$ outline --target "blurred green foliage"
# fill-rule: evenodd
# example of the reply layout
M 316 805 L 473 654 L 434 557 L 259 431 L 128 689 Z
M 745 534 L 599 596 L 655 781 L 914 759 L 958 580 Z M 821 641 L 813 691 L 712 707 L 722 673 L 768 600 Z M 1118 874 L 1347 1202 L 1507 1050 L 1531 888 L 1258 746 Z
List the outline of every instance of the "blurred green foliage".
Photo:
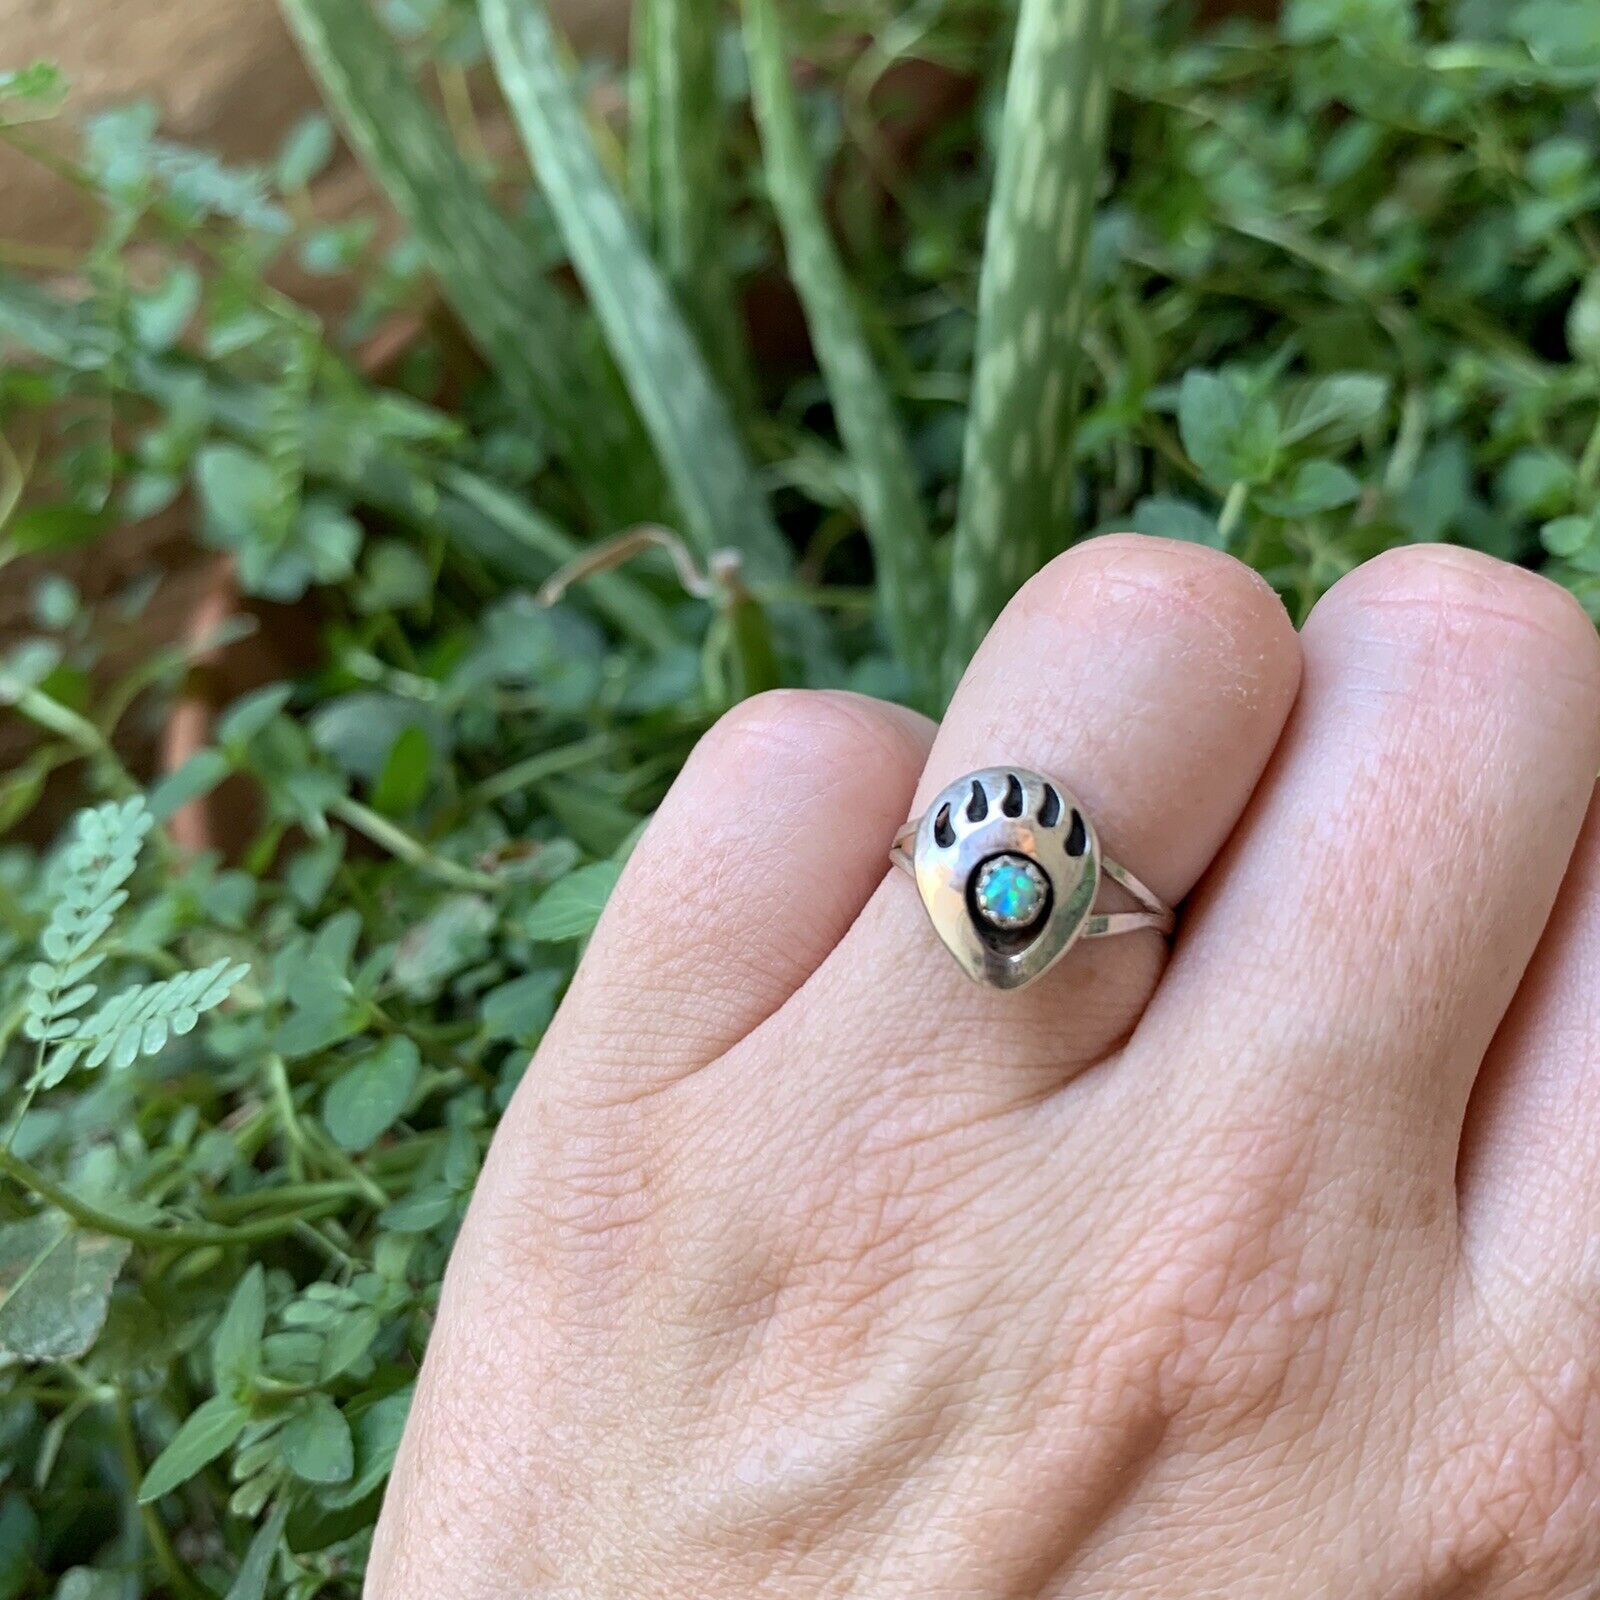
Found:
M 1200 26 L 1184 3 L 1084 4 L 1108 45 L 1070 81 L 1107 105 L 1029 155 L 1008 59 L 1036 4 L 964 0 L 755 2 L 744 19 L 700 0 L 640 0 L 634 61 L 557 67 L 535 0 L 284 0 L 337 119 L 388 198 L 338 222 L 319 221 L 308 192 L 337 147 L 328 117 L 287 128 L 276 160 L 243 170 L 167 140 L 146 105 L 88 118 L 69 162 L 36 141 L 40 120 L 72 116 L 69 89 L 46 63 L 0 72 L 0 136 L 86 193 L 101 219 L 93 246 L 69 261 L 0 241 L 0 545 L 18 617 L 0 696 L 31 735 L 0 785 L 0 1600 L 353 1599 L 453 1237 L 489 1138 L 641 827 L 698 734 L 734 699 L 770 683 L 845 684 L 934 708 L 979 625 L 1031 567 L 1076 539 L 1123 526 L 1228 548 L 1266 574 L 1298 618 L 1352 565 L 1398 542 L 1454 540 L 1545 570 L 1600 613 L 1600 14 L 1592 0 L 1290 0 L 1280 22 Z M 206 640 L 157 628 L 167 579 L 141 573 L 86 602 L 80 583 L 126 527 L 162 517 L 230 557 L 245 600 L 302 604 L 314 664 L 231 705 L 175 771 L 138 764 L 207 651 L 253 626 L 248 608 Z M 967 436 L 974 369 L 987 363 L 1014 419 L 1038 396 L 1054 451 L 1012 466 L 1006 426 Z M 1001 272 L 997 252 L 1037 249 L 1033 195 L 1075 184 L 1094 203 L 1050 270 Z M 180 850 L 166 824 L 226 785 L 255 820 L 199 855 Z M 1006 482 L 1001 506 L 1049 506 L 998 553 L 961 526 L 1011 528 L 961 497 L 975 458 Z M 494 71 L 527 144 L 527 164 L 490 159 Z M 319 319 L 277 285 L 321 280 L 342 311 Z M 572 581 L 554 607 L 536 593 L 561 568 Z M 59 796 L 84 809 L 53 839 Z

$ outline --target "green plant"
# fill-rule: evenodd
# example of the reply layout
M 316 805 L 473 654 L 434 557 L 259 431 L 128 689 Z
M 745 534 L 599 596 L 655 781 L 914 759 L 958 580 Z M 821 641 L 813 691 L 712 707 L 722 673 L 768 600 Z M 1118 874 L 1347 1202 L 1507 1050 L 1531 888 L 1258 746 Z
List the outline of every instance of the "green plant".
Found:
M 1299 618 L 1343 571 L 1393 543 L 1449 538 L 1542 568 L 1600 613 L 1600 38 L 1588 0 L 1289 0 L 1280 21 L 1201 28 L 1177 0 L 746 2 L 739 15 L 703 0 L 638 0 L 633 61 L 570 64 L 536 0 L 284 0 L 332 112 L 386 199 L 330 225 L 308 197 L 337 140 L 323 117 L 289 128 L 275 160 L 243 170 L 168 141 L 143 106 L 88 118 L 68 159 L 36 129 L 72 102 L 48 65 L 0 72 L 0 138 L 54 165 L 97 209 L 95 242 L 70 258 L 0 241 L 0 560 L 11 569 L 0 895 L 0 1600 L 127 1600 L 140 1596 L 353 1600 L 452 1239 L 484 1151 L 638 831 L 697 736 L 733 699 L 771 682 L 849 685 L 935 710 L 991 615 L 1052 550 L 1119 525 L 1225 547 L 1262 570 Z M 255 603 L 293 604 L 310 660 L 218 710 L 180 760 L 152 761 L 151 738 L 206 685 L 206 664 L 271 615 Z M 197 547 L 226 557 L 242 601 L 211 637 L 162 622 Z M 496 162 L 487 119 L 495 80 L 528 159 Z M 328 288 L 321 318 L 282 292 L 289 269 Z M 209 807 L 217 849 L 179 846 L 194 805 Z M 129 556 L 126 528 L 170 531 L 162 559 Z

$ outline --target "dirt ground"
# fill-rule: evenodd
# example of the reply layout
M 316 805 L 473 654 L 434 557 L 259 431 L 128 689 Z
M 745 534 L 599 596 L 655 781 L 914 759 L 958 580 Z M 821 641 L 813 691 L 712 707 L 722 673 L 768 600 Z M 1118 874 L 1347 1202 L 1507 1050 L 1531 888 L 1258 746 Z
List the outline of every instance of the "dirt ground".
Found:
M 164 129 L 171 137 L 216 151 L 226 159 L 246 161 L 271 155 L 297 116 L 315 103 L 316 96 L 273 0 L 25 0 L 0 0 L 0 70 L 18 67 L 41 58 L 58 63 L 70 79 L 73 108 L 79 115 L 105 105 L 147 96 L 162 106 Z M 0 232 L 34 246 L 72 245 L 85 239 L 88 224 L 68 187 L 29 161 L 0 151 Z M 555 10 L 576 44 L 620 49 L 625 33 L 627 0 L 556 0 Z M 322 181 L 332 189 L 354 189 L 359 181 L 349 169 L 330 171 Z

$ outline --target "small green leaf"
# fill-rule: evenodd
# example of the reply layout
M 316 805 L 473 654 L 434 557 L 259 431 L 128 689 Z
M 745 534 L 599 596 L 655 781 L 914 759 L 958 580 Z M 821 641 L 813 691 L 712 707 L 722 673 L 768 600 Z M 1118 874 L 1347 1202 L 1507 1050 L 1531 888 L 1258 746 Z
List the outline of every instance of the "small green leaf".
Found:
M 278 1438 L 284 1462 L 297 1477 L 316 1484 L 338 1484 L 351 1478 L 354 1466 L 353 1442 L 349 1426 L 335 1403 L 324 1394 L 309 1395 L 300 1400 Z
M 253 1538 L 232 1584 L 227 1591 L 226 1600 L 264 1600 L 291 1506 L 290 1498 L 286 1495 L 281 1497 Z
M 272 468 L 261 455 L 229 442 L 208 445 L 195 456 L 193 469 L 195 486 L 201 507 L 204 533 L 215 547 L 234 550 L 249 543 L 269 523 L 277 492 Z
M 0 1348 L 27 1361 L 75 1360 L 90 1350 L 106 1321 L 112 1290 L 130 1249 L 129 1242 L 79 1230 L 58 1212 L 48 1212 L 21 1222 L 0 1225 Z
M 1543 518 L 1558 517 L 1572 506 L 1577 487 L 1575 470 L 1571 459 L 1552 449 L 1528 448 L 1516 452 L 1502 469 L 1496 484 L 1498 496 L 1507 508 L 1521 515 Z
M 51 1600 L 123 1600 L 124 1592 L 122 1577 L 115 1572 L 84 1567 L 73 1567 L 67 1571 L 54 1591 Z
M 481 1008 L 481 1021 L 486 1036 L 492 1039 L 521 1042 L 533 1040 L 546 1028 L 554 1012 L 556 998 L 564 977 L 558 971 L 537 971 L 526 974 L 496 988 L 485 996 Z
M 1569 346 L 1574 356 L 1594 367 L 1600 368 L 1600 269 L 1596 269 L 1587 276 L 1568 313 L 1567 336 Z
M 1140 500 L 1134 509 L 1130 521 L 1135 531 L 1149 535 L 1222 548 L 1225 542 L 1215 516 L 1190 502 L 1163 496 L 1151 496 Z
M 208 794 L 230 774 L 233 765 L 220 750 L 205 748 L 196 752 L 178 768 L 153 786 L 148 798 L 151 811 L 157 821 L 165 821 L 187 804 Z
M 387 1478 L 394 1462 L 410 1407 L 413 1391 L 409 1387 L 380 1399 L 360 1415 L 354 1426 L 355 1473 L 347 1484 L 328 1497 L 327 1502 L 333 1509 L 356 1504 L 380 1488 Z
M 216 1459 L 233 1444 L 249 1420 L 249 1409 L 230 1396 L 217 1395 L 202 1404 L 184 1423 L 172 1440 L 151 1465 L 139 1487 L 138 1498 L 141 1503 L 149 1503 L 172 1491 Z
M 1332 461 L 1314 460 L 1299 464 L 1287 488 L 1275 495 L 1261 495 L 1258 504 L 1270 514 L 1286 518 L 1308 517 L 1352 504 L 1361 497 L 1361 482 L 1347 469 Z
M 218 744 L 230 747 L 242 747 L 248 744 L 287 707 L 293 693 L 292 685 L 272 684 L 247 694 L 231 705 L 219 720 L 217 727 Z
M 496 916 L 488 902 L 477 894 L 450 895 L 407 933 L 396 952 L 391 973 L 398 986 L 418 1000 L 435 996 L 449 979 L 487 954 Z
M 356 1366 L 368 1353 L 382 1326 L 382 1316 L 376 1308 L 364 1307 L 338 1320 L 329 1332 L 318 1364 L 318 1380 L 325 1384 Z
M 1342 447 L 1380 419 L 1388 403 L 1390 388 L 1388 380 L 1378 375 L 1348 371 L 1314 379 L 1292 390 L 1283 410 L 1281 442 L 1286 446 L 1303 445 L 1315 440 L 1320 450 L 1329 451 Z
M 22 1495 L 8 1490 L 0 1499 L 0 1600 L 15 1600 L 30 1587 L 29 1578 L 36 1558 L 40 1532 L 37 1514 Z
M 343 1150 L 354 1152 L 365 1150 L 397 1121 L 409 1104 L 420 1070 L 420 1056 L 416 1045 L 406 1037 L 394 1037 L 341 1074 L 330 1087 L 322 1104 L 322 1119 L 331 1137 Z
M 522 932 L 533 941 L 553 943 L 585 937 L 592 932 L 620 875 L 621 868 L 611 862 L 602 862 L 577 869 L 548 889 L 523 921 Z
M 36 639 L 22 642 L 9 651 L 0 665 L 0 704 L 13 705 L 28 692 L 42 685 L 61 666 L 62 652 L 56 642 Z
M 1511 13 L 1511 28 L 1526 44 L 1535 57 L 1560 67 L 1600 69 L 1600 10 L 1586 0 L 1529 0 Z
M 265 1275 L 261 1263 L 256 1263 L 245 1273 L 212 1337 L 211 1348 L 213 1379 L 219 1393 L 240 1399 L 259 1371 L 266 1313 Z
M 11 99 L 47 103 L 57 101 L 65 96 L 67 89 L 66 79 L 59 66 L 46 60 L 38 60 L 22 68 L 0 71 L 0 99 Z
M 428 564 L 418 552 L 398 540 L 389 539 L 369 543 L 363 565 L 362 582 L 356 593 L 356 604 L 363 613 L 380 615 L 425 604 L 432 592 L 433 574 Z
M 1283 21 L 1284 38 L 1299 43 L 1343 39 L 1367 48 L 1396 47 L 1413 36 L 1415 31 L 1414 0 L 1290 0 Z
M 1192 371 L 1184 378 L 1179 397 L 1179 425 L 1185 450 L 1212 486 L 1222 490 L 1238 482 L 1257 484 L 1269 480 L 1276 467 L 1281 439 L 1278 413 L 1268 397 L 1252 392 L 1239 377 L 1204 371 Z
M 1542 544 L 1549 553 L 1586 571 L 1600 570 L 1600 515 L 1570 515 L 1547 522 L 1542 528 L 1540 534 Z
M 201 296 L 201 280 L 196 269 L 185 262 L 172 267 L 157 289 L 134 297 L 130 309 L 135 336 L 143 347 L 154 352 L 166 351 L 175 345 L 197 312 Z
M 408 815 L 419 807 L 426 796 L 433 777 L 435 762 L 433 747 L 426 731 L 421 725 L 413 723 L 401 729 L 391 746 L 372 790 L 372 803 L 375 809 L 386 815 L 398 817 Z
M 426 748 L 431 751 L 449 735 L 443 720 L 430 707 L 421 707 L 400 697 L 374 691 L 360 690 L 326 700 L 306 723 L 316 748 L 329 756 L 343 772 L 376 786 L 397 745 L 408 729 L 417 728 L 424 734 Z M 405 751 L 420 748 L 409 744 L 403 748 L 402 763 L 406 760 Z
M 279 189 L 290 193 L 306 188 L 323 170 L 333 155 L 335 144 L 334 130 L 328 118 L 320 112 L 313 112 L 305 115 L 291 128 L 280 149 L 274 167 L 274 177 Z

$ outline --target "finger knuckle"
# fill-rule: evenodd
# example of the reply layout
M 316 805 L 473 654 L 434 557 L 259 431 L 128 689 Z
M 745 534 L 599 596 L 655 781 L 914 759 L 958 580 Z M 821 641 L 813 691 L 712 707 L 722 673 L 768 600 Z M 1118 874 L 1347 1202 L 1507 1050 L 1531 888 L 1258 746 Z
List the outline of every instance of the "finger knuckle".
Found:
M 1551 672 L 1566 672 L 1590 685 L 1600 680 L 1600 643 L 1593 624 L 1571 593 L 1539 574 L 1480 553 L 1452 547 L 1418 545 L 1393 549 L 1365 564 L 1336 585 L 1319 609 L 1324 618 L 1356 615 L 1367 625 L 1387 631 L 1424 649 L 1451 653 L 1488 667 L 1503 663 L 1508 650 L 1549 659 Z
M 586 1106 L 581 1115 L 565 1114 L 560 1107 L 543 1107 L 543 1127 L 497 1145 L 484 1172 L 467 1226 L 482 1239 L 480 1250 L 503 1265 L 497 1276 L 503 1285 L 523 1285 L 522 1294 L 538 1299 L 539 1316 L 585 1326 L 607 1316 L 662 1259 L 662 1234 L 673 1184 L 672 1159 L 661 1117 L 646 1107 L 618 1103 L 600 1112 Z
M 1600 1527 L 1594 1512 L 1600 1497 L 1600 1370 L 1590 1354 L 1577 1353 L 1570 1337 L 1556 1337 L 1531 1352 L 1503 1343 L 1488 1368 L 1487 1396 L 1469 1405 L 1446 1433 L 1442 1461 L 1426 1504 L 1434 1508 L 1427 1539 L 1430 1570 L 1494 1580 L 1494 1593 L 1530 1600 L 1577 1592 L 1567 1587 L 1580 1572 L 1592 1576 L 1600 1556 Z
M 913 750 L 912 723 L 890 708 L 858 695 L 840 691 L 785 689 L 768 690 L 739 703 L 724 714 L 702 738 L 691 767 L 697 776 L 746 775 L 755 767 L 769 774 L 791 769 L 810 776 L 840 762 L 890 758 L 898 762 L 921 759 L 920 750 Z
M 1349 1292 L 1338 1267 L 1312 1247 L 1317 1234 L 1306 1223 L 1300 1142 L 1279 1126 L 1234 1130 L 1228 1138 L 1235 1155 L 1225 1168 L 1177 1185 L 1158 1226 L 1146 1228 L 1122 1267 L 1126 1278 L 1116 1338 L 1130 1349 L 1142 1343 L 1149 1366 L 1149 1381 L 1163 1414 L 1208 1436 L 1237 1434 L 1291 1399 L 1330 1391 L 1348 1335 Z
M 1275 592 L 1253 569 L 1222 551 L 1200 545 L 1133 534 L 1117 534 L 1088 540 L 1046 566 L 1020 591 L 1013 604 L 1019 615 L 1058 618 L 1067 608 L 1070 593 L 1073 606 L 1112 603 L 1150 625 L 1169 629 L 1190 650 L 1240 653 L 1280 674 L 1287 664 L 1298 672 L 1298 646 L 1289 616 Z

